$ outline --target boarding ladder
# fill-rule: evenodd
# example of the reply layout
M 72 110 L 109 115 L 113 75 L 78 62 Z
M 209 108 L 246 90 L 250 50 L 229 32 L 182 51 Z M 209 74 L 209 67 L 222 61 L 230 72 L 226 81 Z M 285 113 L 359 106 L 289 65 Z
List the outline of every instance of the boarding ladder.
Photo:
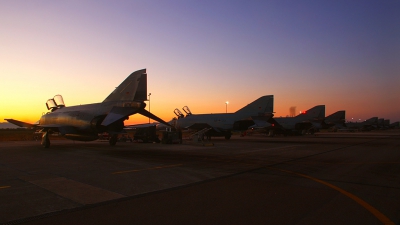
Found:
M 204 134 L 208 131 L 212 129 L 213 128 L 205 128 L 203 129 L 198 131 L 190 135 L 189 139 L 194 140 L 192 141 L 200 142 L 204 140 Z

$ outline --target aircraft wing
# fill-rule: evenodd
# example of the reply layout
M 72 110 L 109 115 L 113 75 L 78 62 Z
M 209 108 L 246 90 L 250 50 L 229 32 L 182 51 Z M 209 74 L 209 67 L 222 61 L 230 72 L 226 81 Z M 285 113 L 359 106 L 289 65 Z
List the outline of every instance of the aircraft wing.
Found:
M 153 126 L 156 126 L 161 123 L 155 122 L 152 123 L 137 124 L 131 125 L 127 125 L 126 124 L 125 129 L 132 129 L 141 128 L 145 128 Z
M 138 113 L 149 118 L 159 122 L 169 127 L 172 127 L 172 125 L 166 122 L 160 118 L 148 111 L 144 109 L 141 109 Z
M 264 128 L 270 126 L 270 123 L 266 122 L 268 121 L 254 119 L 253 118 L 254 124 L 252 127 L 258 127 L 258 128 L 262 127 Z
M 100 125 L 107 126 L 119 120 L 127 117 L 137 112 L 138 111 L 136 108 L 126 107 L 120 107 L 114 106 L 104 119 Z
M 148 111 L 144 109 L 140 109 L 127 107 L 120 107 L 114 106 L 102 122 L 101 125 L 106 126 L 107 126 L 117 121 L 127 117 L 133 114 L 138 113 L 149 118 L 157 121 L 168 126 L 172 126 L 166 122 Z
M 252 126 L 256 124 L 255 123 L 251 117 L 249 118 L 235 121 L 233 124 L 233 129 L 231 130 L 239 131 L 243 131 L 248 129 Z
M 73 132 L 75 132 L 75 128 L 71 126 L 66 126 L 58 124 L 45 124 L 47 125 L 32 124 L 16 120 L 12 119 L 4 119 L 7 121 L 20 127 L 35 128 L 42 128 L 47 129 L 52 128 L 53 131 L 56 131 L 64 133 Z
M 273 117 L 269 116 L 252 116 L 251 118 L 253 121 L 256 127 L 267 127 L 274 126 L 281 127 L 281 126 Z
M 12 119 L 4 119 L 7 121 L 10 123 L 11 123 L 20 127 L 25 127 L 30 128 L 37 127 L 37 124 L 32 124 L 16 120 Z

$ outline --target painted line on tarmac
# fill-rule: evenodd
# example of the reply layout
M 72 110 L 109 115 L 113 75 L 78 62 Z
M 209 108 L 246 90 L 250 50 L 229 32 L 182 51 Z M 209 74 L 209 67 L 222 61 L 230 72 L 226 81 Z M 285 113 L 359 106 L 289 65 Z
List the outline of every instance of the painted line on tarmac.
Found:
M 253 153 L 265 152 L 270 150 L 287 149 L 293 148 L 295 147 L 304 146 L 302 145 L 291 145 L 287 146 L 283 146 L 270 148 L 256 148 L 253 150 L 248 151 L 244 152 L 237 153 L 234 157 L 242 157 L 248 155 L 255 154 Z
M 305 161 L 303 162 L 283 162 L 286 164 L 295 164 L 293 165 L 300 164 L 322 164 L 333 165 L 337 164 L 346 165 L 362 165 L 367 164 L 365 165 L 372 164 L 400 164 L 400 162 L 347 162 L 349 163 L 343 162 L 328 162 L 310 161 Z
M 4 189 L 9 188 L 12 186 L 0 186 L 0 189 Z
M 266 167 L 266 168 L 280 171 L 293 174 L 309 179 L 327 186 L 338 191 L 344 195 L 350 198 L 355 201 L 371 213 L 384 224 L 389 225 L 395 225 L 395 223 L 391 221 L 391 220 L 378 210 L 360 198 L 336 186 L 329 183 L 313 177 L 303 174 L 298 173 L 291 171 L 274 168 L 270 167 Z
M 145 171 L 150 170 L 154 170 L 167 168 L 178 167 L 184 165 L 182 164 L 172 164 L 174 165 L 159 166 L 150 168 L 140 169 L 131 170 L 121 171 L 114 172 L 111 174 L 119 174 L 135 172 Z
M 84 205 L 97 203 L 116 199 L 126 197 L 125 195 L 120 194 L 87 184 L 72 180 L 62 177 L 56 177 L 50 178 L 36 180 L 32 180 L 28 181 L 30 183 L 47 190 L 58 195 L 62 197 Z
M 262 152 L 270 150 L 274 150 L 281 149 L 290 148 L 303 146 L 305 145 L 290 145 L 286 146 L 282 146 L 270 148 L 255 148 L 254 150 L 238 153 L 241 154 L 254 153 L 258 152 Z

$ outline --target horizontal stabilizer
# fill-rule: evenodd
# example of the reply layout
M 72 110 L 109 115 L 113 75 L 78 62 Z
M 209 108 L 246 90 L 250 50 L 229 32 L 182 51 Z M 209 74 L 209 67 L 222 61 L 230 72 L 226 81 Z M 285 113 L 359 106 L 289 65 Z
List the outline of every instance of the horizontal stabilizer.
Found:
M 138 108 L 128 107 L 120 107 L 114 106 L 102 122 L 101 125 L 106 126 L 107 126 L 117 121 L 125 118 L 137 112 Z
M 171 125 L 160 118 L 156 116 L 148 111 L 144 109 L 141 109 L 141 110 L 136 113 L 138 113 L 149 118 L 157 121 L 163 124 L 169 126 L 167 127 L 171 127 Z
M 29 128 L 36 127 L 36 125 L 34 124 L 32 124 L 16 120 L 12 119 L 4 119 L 7 121 L 10 123 L 11 123 L 20 127 L 25 127 Z

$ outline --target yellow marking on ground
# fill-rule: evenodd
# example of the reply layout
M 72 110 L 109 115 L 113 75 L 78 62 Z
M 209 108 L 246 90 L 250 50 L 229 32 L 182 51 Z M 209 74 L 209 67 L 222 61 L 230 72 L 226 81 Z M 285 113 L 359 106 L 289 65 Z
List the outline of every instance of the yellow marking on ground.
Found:
M 395 225 L 395 223 L 393 222 L 387 217 L 379 211 L 369 204 L 360 198 L 336 186 L 329 183 L 310 176 L 298 173 L 291 171 L 285 170 L 269 167 L 266 168 L 277 170 L 288 173 L 294 174 L 298 176 L 304 177 L 312 180 L 327 186 L 338 191 L 348 197 L 355 201 L 366 209 L 370 212 L 376 217 L 384 224 L 389 225 Z
M 116 199 L 126 197 L 125 195 L 120 194 L 87 184 L 72 180 L 62 177 L 56 177 L 54 178 L 50 178 L 35 180 L 30 180 L 29 182 L 35 185 L 52 192 L 58 195 L 84 205 L 97 203 Z
M 173 165 L 159 166 L 150 168 L 142 169 L 137 169 L 133 170 L 121 171 L 111 173 L 113 174 L 120 174 L 124 173 L 137 172 L 151 170 L 161 169 L 165 168 L 169 168 L 181 166 L 184 164 L 175 164 Z
M 0 186 L 0 189 L 4 189 L 9 188 L 12 186 Z
M 286 164 L 336 164 L 351 165 L 355 165 L 372 164 L 400 164 L 400 162 L 347 162 L 324 162 L 310 161 L 306 161 L 304 162 L 283 162 Z

